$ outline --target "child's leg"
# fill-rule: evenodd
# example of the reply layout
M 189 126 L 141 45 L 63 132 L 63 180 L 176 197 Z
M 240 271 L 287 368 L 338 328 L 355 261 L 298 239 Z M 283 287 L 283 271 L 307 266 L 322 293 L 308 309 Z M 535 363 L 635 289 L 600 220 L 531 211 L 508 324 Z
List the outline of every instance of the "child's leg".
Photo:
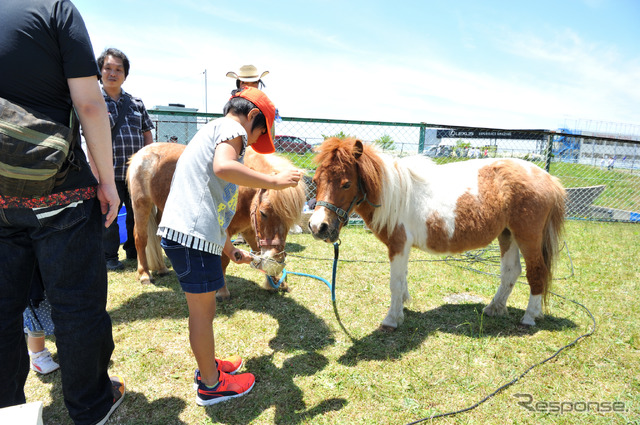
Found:
M 213 320 L 216 310 L 216 301 L 215 292 L 208 292 L 199 294 L 189 293 L 185 293 L 189 311 L 189 320 L 190 344 L 198 365 L 202 381 L 205 385 L 214 386 L 218 381 L 218 372 L 215 359 L 215 345 L 213 329 Z
M 242 362 L 241 358 L 234 359 L 240 361 L 221 361 L 217 366 L 215 355 L 215 345 L 213 329 L 213 321 L 216 311 L 216 301 L 215 292 L 224 286 L 224 277 L 221 265 L 221 256 L 183 246 L 175 242 L 163 238 L 161 244 L 172 263 L 174 269 L 179 277 L 180 283 L 185 295 L 189 311 L 189 322 L 190 344 L 198 365 L 198 369 L 194 375 L 194 383 L 197 387 L 196 403 L 203 406 L 215 404 L 232 398 L 241 396 L 249 392 L 255 384 L 255 377 L 249 373 L 237 375 L 232 375 L 240 366 Z M 226 364 L 229 373 L 221 372 Z M 220 364 L 220 374 L 217 368 Z
M 29 331 L 27 335 L 27 342 L 28 348 L 31 353 L 38 353 L 44 350 L 45 346 L 45 336 L 44 331 L 39 332 L 33 332 Z
M 45 347 L 45 331 L 33 331 L 29 330 L 27 334 L 27 343 L 30 357 L 31 369 L 41 374 L 47 374 L 56 370 L 61 366 L 52 359 L 50 352 Z

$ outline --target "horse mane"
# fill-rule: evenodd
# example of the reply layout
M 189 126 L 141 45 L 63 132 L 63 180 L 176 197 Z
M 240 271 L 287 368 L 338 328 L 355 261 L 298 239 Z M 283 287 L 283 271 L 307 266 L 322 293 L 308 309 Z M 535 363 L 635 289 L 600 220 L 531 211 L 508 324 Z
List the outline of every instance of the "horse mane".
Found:
M 406 195 L 412 187 L 414 177 L 412 171 L 401 166 L 391 157 L 379 151 L 376 147 L 353 138 L 342 139 L 330 138 L 324 141 L 316 158 L 316 162 L 331 172 L 343 169 L 357 165 L 360 179 L 368 200 L 371 204 L 380 205 L 374 209 L 371 221 L 368 225 L 376 232 L 385 227 L 394 228 L 399 220 L 400 205 L 408 205 L 410 198 Z M 356 153 L 361 153 L 357 159 Z
M 297 186 L 288 188 L 281 190 L 267 190 L 267 195 L 275 213 L 279 216 L 287 227 L 291 227 L 295 222 L 299 221 L 306 198 L 306 183 L 301 178 Z M 260 155 L 251 149 L 247 149 L 244 162 L 246 166 L 260 172 L 268 174 L 276 173 L 283 170 L 296 168 L 291 161 L 284 157 L 274 154 Z
M 353 138 L 340 139 L 335 137 L 326 139 L 321 146 L 320 150 L 315 159 L 316 163 L 327 169 L 343 169 L 347 166 L 353 166 L 357 164 L 363 187 L 369 200 L 373 203 L 378 203 L 381 192 L 384 172 L 383 159 L 381 155 L 376 148 L 370 145 Z M 362 148 L 362 153 L 357 160 L 355 156 L 357 143 L 361 144 Z

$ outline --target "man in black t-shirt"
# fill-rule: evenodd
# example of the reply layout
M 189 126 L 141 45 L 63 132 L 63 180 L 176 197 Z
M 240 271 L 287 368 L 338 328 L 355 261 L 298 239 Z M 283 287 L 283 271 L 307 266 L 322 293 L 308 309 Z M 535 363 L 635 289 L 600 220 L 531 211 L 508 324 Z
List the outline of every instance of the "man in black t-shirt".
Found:
M 0 97 L 45 114 L 55 121 L 68 125 L 72 103 L 82 124 L 88 149 L 95 161 L 96 177 L 92 174 L 80 145 L 74 149 L 67 180 L 50 195 L 37 198 L 19 198 L 0 193 L 0 258 L 3 264 L 0 281 L 0 408 L 25 403 L 24 385 L 29 371 L 29 362 L 22 324 L 22 314 L 28 303 L 30 278 L 37 264 L 51 305 L 65 402 L 75 424 L 103 424 L 124 398 L 124 381 L 118 377 L 109 378 L 107 370 L 114 346 L 110 318 L 106 311 L 107 277 L 101 242 L 102 226 L 101 212 L 107 214 L 107 226 L 116 218 L 119 200 L 114 181 L 108 116 L 97 80 L 98 73 L 89 36 L 79 12 L 69 0 L 1 0 L 0 5 Z

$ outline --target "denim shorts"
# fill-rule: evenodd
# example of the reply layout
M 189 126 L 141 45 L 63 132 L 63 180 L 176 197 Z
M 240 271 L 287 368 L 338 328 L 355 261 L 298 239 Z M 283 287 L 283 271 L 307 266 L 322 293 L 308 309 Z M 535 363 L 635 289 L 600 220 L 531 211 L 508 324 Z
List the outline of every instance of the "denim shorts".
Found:
M 184 292 L 197 294 L 213 292 L 221 289 L 224 285 L 224 276 L 221 263 L 221 256 L 186 247 L 176 242 L 162 238 L 161 245 L 172 264 L 173 268 L 177 275 L 179 281 Z

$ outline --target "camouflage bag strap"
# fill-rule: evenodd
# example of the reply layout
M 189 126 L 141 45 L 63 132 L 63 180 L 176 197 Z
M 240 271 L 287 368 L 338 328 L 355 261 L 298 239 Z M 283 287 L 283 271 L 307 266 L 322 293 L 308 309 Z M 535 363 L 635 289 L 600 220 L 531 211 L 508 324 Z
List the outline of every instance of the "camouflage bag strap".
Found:
M 44 114 L 16 104 L 0 97 L 0 195 L 22 197 L 26 198 L 47 195 L 51 192 L 56 183 L 56 177 L 67 161 L 74 137 L 74 131 L 70 128 L 62 125 L 52 120 Z

